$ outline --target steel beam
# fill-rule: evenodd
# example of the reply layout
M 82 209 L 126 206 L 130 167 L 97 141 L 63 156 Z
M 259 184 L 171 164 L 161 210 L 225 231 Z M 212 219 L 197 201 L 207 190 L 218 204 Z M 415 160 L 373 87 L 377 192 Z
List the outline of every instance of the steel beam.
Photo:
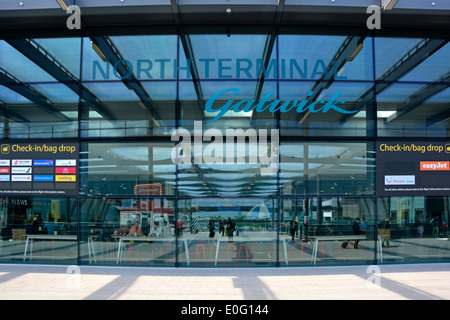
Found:
M 122 81 L 126 87 L 134 91 L 140 100 L 147 110 L 152 116 L 156 121 L 161 120 L 159 115 L 154 107 L 153 102 L 151 98 L 143 87 L 140 82 L 136 77 L 129 69 L 127 64 L 122 62 L 124 59 L 119 51 L 108 37 L 104 36 L 92 36 L 91 39 L 104 55 L 109 63 L 114 66 L 117 66 L 116 70 L 121 77 L 123 77 Z
M 114 120 L 114 117 L 105 108 L 99 99 L 91 92 L 79 83 L 81 82 L 55 58 L 48 52 L 39 45 L 39 44 L 32 40 L 18 39 L 20 40 L 6 40 L 10 45 L 36 64 L 53 77 L 59 81 L 62 82 L 79 96 L 81 92 L 81 97 L 90 104 L 92 108 L 106 119 L 109 120 Z
M 35 104 L 41 109 L 46 112 L 65 122 L 72 122 L 72 119 L 66 116 L 56 109 L 50 100 L 49 100 L 35 89 L 29 85 L 21 82 L 5 70 L 0 67 L 0 83 L 19 94 L 26 98 Z

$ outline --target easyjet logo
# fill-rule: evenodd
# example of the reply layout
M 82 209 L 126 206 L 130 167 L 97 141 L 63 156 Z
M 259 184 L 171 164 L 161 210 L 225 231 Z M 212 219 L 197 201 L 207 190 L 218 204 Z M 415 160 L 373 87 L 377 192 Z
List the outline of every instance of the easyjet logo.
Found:
M 450 161 L 421 161 L 420 164 L 420 170 L 423 171 L 449 171 L 450 165 Z

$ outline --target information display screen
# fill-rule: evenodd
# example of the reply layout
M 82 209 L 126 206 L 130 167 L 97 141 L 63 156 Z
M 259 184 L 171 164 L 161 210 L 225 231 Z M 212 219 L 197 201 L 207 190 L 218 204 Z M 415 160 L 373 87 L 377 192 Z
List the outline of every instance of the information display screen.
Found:
M 377 188 L 377 195 L 384 196 L 448 196 L 450 193 L 450 141 L 444 141 L 408 142 L 400 141 L 382 141 L 377 143 L 376 150 Z
M 5 196 L 12 195 L 62 195 L 69 196 L 78 194 L 78 182 L 79 144 L 75 142 L 66 142 L 68 141 L 42 143 L 13 141 L 2 141 L 0 147 L 0 194 Z

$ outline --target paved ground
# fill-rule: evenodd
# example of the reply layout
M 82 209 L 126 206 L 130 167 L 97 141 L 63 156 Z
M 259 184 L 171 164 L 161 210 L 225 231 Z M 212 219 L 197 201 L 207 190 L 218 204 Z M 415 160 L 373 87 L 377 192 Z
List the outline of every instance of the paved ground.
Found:
M 450 264 L 383 265 L 378 267 L 368 266 L 282 268 L 235 268 L 231 269 L 213 268 L 140 268 L 122 267 L 118 268 L 85 266 L 69 268 L 65 266 L 18 265 L 0 265 L 0 300 L 15 299 L 29 300 L 33 299 L 52 300 L 64 299 L 85 300 L 145 300 L 255 300 L 344 299 L 363 300 L 396 299 L 422 300 L 427 299 L 450 300 Z

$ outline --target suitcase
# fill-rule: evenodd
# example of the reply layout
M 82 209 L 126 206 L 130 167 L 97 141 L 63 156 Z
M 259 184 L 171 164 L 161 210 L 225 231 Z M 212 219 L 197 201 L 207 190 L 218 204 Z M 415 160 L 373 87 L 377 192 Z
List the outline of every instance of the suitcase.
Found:
M 348 242 L 343 242 L 341 245 L 341 246 L 344 250 L 348 245 Z

